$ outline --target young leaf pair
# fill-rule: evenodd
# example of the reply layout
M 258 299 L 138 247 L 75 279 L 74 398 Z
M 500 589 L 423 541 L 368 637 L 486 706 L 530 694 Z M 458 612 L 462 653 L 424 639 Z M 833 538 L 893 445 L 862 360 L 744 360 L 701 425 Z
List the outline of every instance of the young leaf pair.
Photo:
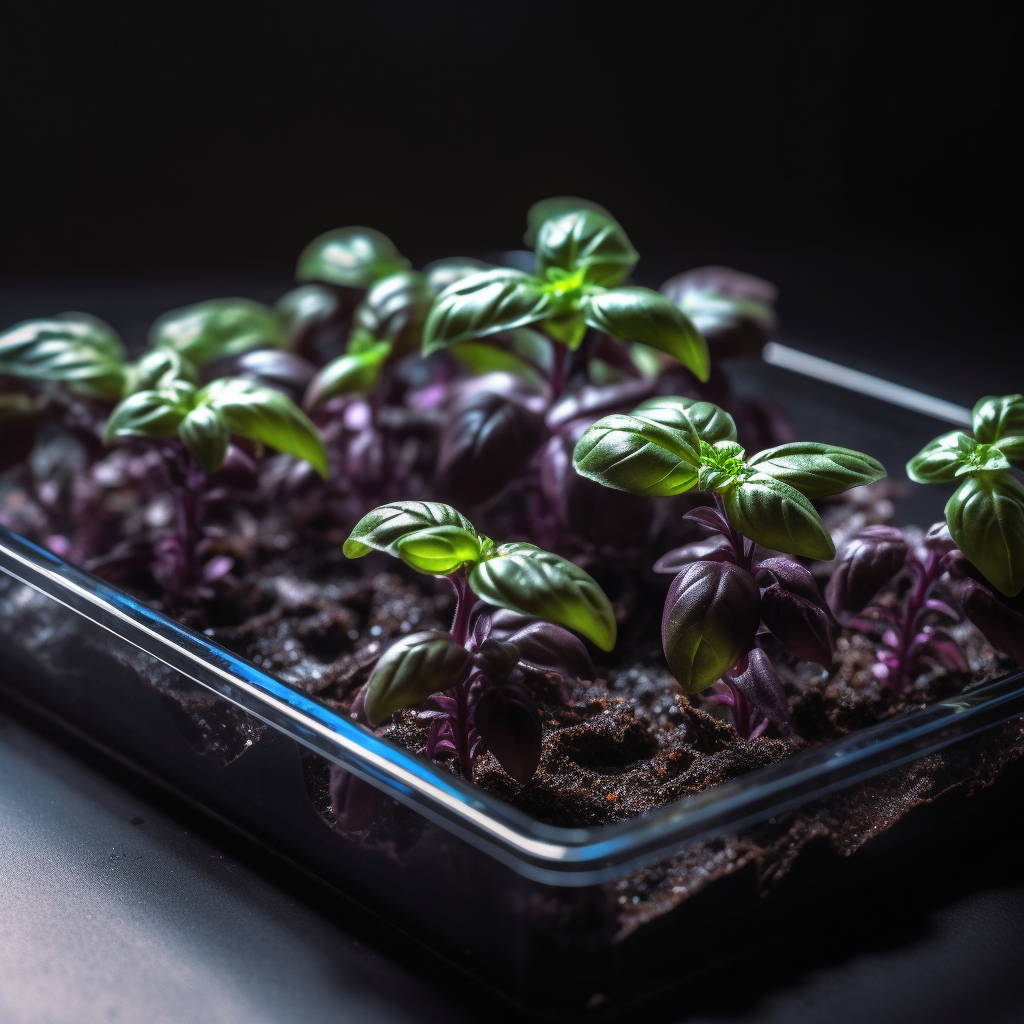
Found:
M 809 571 L 791 559 L 773 557 L 754 562 L 755 544 L 802 557 L 826 559 L 835 556 L 834 544 L 810 500 L 878 480 L 886 474 L 882 465 L 862 453 L 819 443 L 798 442 L 763 451 L 749 458 L 737 442 L 734 420 L 715 404 L 676 396 L 646 400 L 630 414 L 602 417 L 582 435 L 572 456 L 578 473 L 611 488 L 649 496 L 672 496 L 695 488 L 713 492 L 717 508 L 699 508 L 685 516 L 713 533 L 712 539 L 688 545 L 662 558 L 655 568 L 677 574 L 666 601 L 662 627 L 665 656 L 683 690 L 696 694 L 721 679 L 727 691 L 717 698 L 731 705 L 740 731 L 757 731 L 748 704 L 768 720 L 784 723 L 785 699 L 769 660 L 755 649 L 757 635 L 771 632 L 792 655 L 831 667 L 834 623 Z
M 524 327 L 536 328 L 550 339 L 553 351 L 550 374 L 551 398 L 558 398 L 566 383 L 565 352 L 578 350 L 589 328 L 623 343 L 638 343 L 671 355 L 705 381 L 709 374 L 707 343 L 693 325 L 673 303 L 653 290 L 626 285 L 639 257 L 619 223 L 604 209 L 577 199 L 552 199 L 536 204 L 529 213 L 527 241 L 535 250 L 534 274 L 505 268 L 495 268 L 467 275 L 446 288 L 433 304 L 424 331 L 424 354 L 450 346 L 462 344 Z
M 511 776 L 524 783 L 533 773 L 540 758 L 540 718 L 524 677 L 537 672 L 572 682 L 593 671 L 585 648 L 569 629 L 582 633 L 605 651 L 613 649 L 617 629 L 612 608 L 597 583 L 573 563 L 528 543 L 495 544 L 452 507 L 432 502 L 396 502 L 373 510 L 358 523 L 343 548 L 348 557 L 357 558 L 378 550 L 399 558 L 418 571 L 447 578 L 456 592 L 456 608 L 450 633 L 424 632 L 399 639 L 381 658 L 364 693 L 363 706 L 369 724 L 378 725 L 397 710 L 431 703 L 420 714 L 431 721 L 427 754 L 436 759 L 453 758 L 465 778 L 472 779 L 474 758 L 483 743 Z M 499 637 L 496 616 L 490 609 L 504 609 L 524 618 Z
M 1004 596 L 1014 597 L 1024 589 L 1024 471 L 1020 467 L 1024 466 L 1024 397 L 1020 394 L 982 398 L 973 409 L 973 435 L 957 430 L 934 439 L 906 465 L 909 478 L 921 483 L 961 481 L 946 504 L 945 513 L 948 529 L 957 547 Z

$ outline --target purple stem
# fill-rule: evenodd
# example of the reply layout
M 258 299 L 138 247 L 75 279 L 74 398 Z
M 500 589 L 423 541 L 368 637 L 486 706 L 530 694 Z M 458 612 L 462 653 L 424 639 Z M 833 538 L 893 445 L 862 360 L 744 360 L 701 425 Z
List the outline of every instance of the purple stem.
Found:
M 719 492 L 715 491 L 713 497 L 718 510 L 727 524 L 729 530 L 724 534 L 728 539 L 733 550 L 735 564 L 751 573 L 754 545 L 740 533 L 730 521 L 726 512 L 724 501 Z
M 205 510 L 204 491 L 208 476 L 185 448 L 176 446 L 167 446 L 165 453 L 167 470 L 175 507 L 177 535 L 181 548 L 182 567 L 177 589 L 184 589 L 197 583 L 200 578 L 200 565 L 198 555 L 198 547 L 202 537 L 202 521 Z
M 898 626 L 899 642 L 894 654 L 897 658 L 897 667 L 886 683 L 897 692 L 904 692 L 909 659 L 913 640 L 917 633 L 917 622 L 924 608 L 928 593 L 935 579 L 940 560 L 936 552 L 930 551 L 926 562 L 922 563 L 918 558 L 912 556 L 907 559 L 907 563 L 914 571 L 918 578 L 904 616 Z
M 551 399 L 552 405 L 563 394 L 566 384 L 566 363 L 568 355 L 567 347 L 554 339 L 550 339 L 553 360 L 550 379 Z
M 465 678 L 446 691 L 456 702 L 455 720 L 452 724 L 461 772 L 468 781 L 473 782 L 473 765 L 470 753 L 471 734 L 473 723 L 469 705 L 469 696 L 475 676 L 471 667 Z M 456 605 L 451 632 L 452 640 L 465 647 L 470 637 L 471 614 L 476 603 L 464 567 L 453 573 L 445 577 L 452 585 L 456 595 Z

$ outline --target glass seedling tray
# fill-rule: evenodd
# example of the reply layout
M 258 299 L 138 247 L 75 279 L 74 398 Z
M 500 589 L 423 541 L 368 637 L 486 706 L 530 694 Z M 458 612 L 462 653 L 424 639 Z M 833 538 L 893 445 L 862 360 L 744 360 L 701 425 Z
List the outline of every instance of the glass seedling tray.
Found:
M 635 819 L 596 829 L 565 829 L 542 824 L 364 729 L 207 639 L 27 541 L 0 528 L 0 683 L 5 693 L 62 723 L 211 811 L 515 999 L 550 1011 L 603 1009 L 676 983 L 734 951 L 737 922 L 755 919 L 768 905 L 742 871 L 721 878 L 667 910 L 625 920 L 622 904 L 642 901 L 647 878 L 683 870 L 692 851 L 717 849 L 751 831 L 829 806 L 829 802 L 953 745 L 984 744 L 1024 712 L 1024 674 L 1013 675 L 855 733 Z M 731 373 L 741 394 L 768 396 L 791 411 L 803 436 L 856 448 L 881 459 L 894 472 L 961 409 L 873 386 L 862 374 L 829 384 L 829 364 L 800 361 L 778 345 L 767 353 L 774 363 L 736 364 Z M 358 832 L 340 832 L 322 816 L 331 765 L 352 773 L 383 794 L 371 824 Z M 897 502 L 897 522 L 927 525 L 939 516 L 945 494 L 920 488 Z M 812 916 L 814 893 L 830 883 L 820 867 L 801 883 Z

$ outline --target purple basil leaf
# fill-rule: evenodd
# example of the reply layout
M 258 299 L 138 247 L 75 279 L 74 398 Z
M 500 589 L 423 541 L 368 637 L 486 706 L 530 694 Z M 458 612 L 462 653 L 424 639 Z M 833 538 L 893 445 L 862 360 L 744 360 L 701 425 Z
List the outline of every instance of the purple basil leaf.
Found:
M 785 587 L 780 583 L 774 583 L 761 591 L 761 616 L 764 623 L 790 654 L 802 660 L 819 664 L 828 671 L 832 667 L 834 643 L 834 620 L 829 610 L 820 603 L 809 599 Z
M 755 574 L 760 584 L 762 572 L 770 577 L 769 584 L 772 580 L 783 589 L 823 608 L 827 607 L 813 576 L 807 568 L 791 559 L 782 556 L 765 559 L 756 568 Z
M 995 649 L 1008 656 L 1024 668 L 1024 602 L 1020 598 L 1014 599 L 1013 603 L 992 591 L 986 586 L 972 581 L 966 585 L 961 601 L 966 616 L 976 626 Z
M 714 531 L 721 533 L 728 537 L 730 533 L 729 524 L 723 515 L 716 509 L 710 506 L 702 506 L 694 509 L 682 516 L 682 520 L 695 522 Z
M 733 679 L 733 684 L 753 707 L 777 726 L 784 734 L 788 734 L 791 728 L 787 700 L 783 687 L 767 654 L 758 647 L 750 651 L 747 668 L 741 675 Z
M 564 396 L 556 402 L 547 414 L 546 421 L 549 430 L 559 433 L 575 421 L 582 420 L 587 426 L 603 416 L 631 410 L 643 400 L 651 396 L 654 390 L 654 382 L 649 380 L 632 380 L 608 385 L 586 385 Z
M 508 640 L 513 634 L 538 621 L 535 617 L 512 611 L 508 609 L 496 608 L 489 612 L 492 622 L 490 636 L 495 639 L 502 640 Z
M 474 653 L 473 660 L 476 668 L 483 673 L 493 684 L 500 684 L 510 677 L 519 662 L 519 648 L 512 642 L 493 639 L 486 639 Z
M 930 550 L 942 554 L 948 553 L 955 549 L 955 544 L 951 537 L 947 523 L 943 521 L 933 525 L 928 531 L 923 540 L 924 545 Z
M 720 535 L 713 535 L 707 539 L 693 542 L 670 551 L 664 555 L 654 564 L 653 569 L 655 573 L 676 575 L 692 562 L 701 560 L 716 561 L 732 561 L 734 554 L 727 538 Z
M 493 754 L 507 774 L 521 784 L 527 783 L 533 775 L 540 761 L 542 738 L 541 720 L 532 696 L 520 686 L 494 687 L 487 688 L 477 702 L 474 712 L 475 724 L 483 744 Z
M 933 598 L 929 598 L 925 603 L 926 608 L 944 615 L 948 617 L 951 621 L 956 622 L 960 621 L 960 615 L 948 604 L 940 600 Z
M 543 493 L 561 525 L 578 536 L 595 544 L 605 544 L 619 548 L 642 545 L 647 539 L 654 514 L 654 505 L 651 500 L 623 491 L 609 489 L 578 474 L 573 466 L 572 455 L 577 441 L 587 427 L 579 422 L 565 432 L 552 436 L 542 450 L 541 463 L 541 485 Z
M 761 596 L 756 584 L 749 573 L 733 564 L 699 560 L 686 567 L 672 582 L 665 603 L 662 621 L 663 649 L 670 668 L 685 692 L 696 693 L 718 680 L 752 646 L 760 620 Z
M 365 829 L 371 825 L 383 806 L 385 798 L 384 793 L 360 778 L 332 763 L 330 767 L 329 784 L 333 812 L 339 828 L 346 831 L 357 831 Z
M 862 610 L 871 600 L 904 566 L 908 553 L 908 546 L 901 532 L 891 527 L 877 525 L 867 527 L 856 534 L 846 545 L 826 589 L 826 600 L 836 614 L 856 613 Z
M 475 504 L 493 496 L 526 465 L 545 438 L 546 432 L 542 415 L 523 404 L 493 392 L 476 392 L 460 397 L 445 424 L 440 441 L 438 471 L 443 485 L 457 502 Z
M 218 361 L 205 367 L 203 373 L 204 380 L 211 380 L 223 377 L 240 377 L 249 379 L 284 393 L 295 402 L 300 402 L 316 371 L 312 363 L 295 353 L 271 348 L 251 350 L 233 358 Z
M 212 483 L 225 485 L 236 490 L 252 490 L 258 483 L 258 466 L 256 460 L 235 444 L 229 444 L 224 461 L 218 471 L 210 477 Z M 301 465 L 310 466 L 304 460 Z
M 544 674 L 552 673 L 571 683 L 592 679 L 597 675 L 589 653 L 579 637 L 561 627 L 550 623 L 536 622 L 510 635 L 508 642 L 515 645 L 519 652 L 519 663 L 528 670 Z
M 947 671 L 969 672 L 970 668 L 959 645 L 945 630 L 936 629 L 915 637 L 918 656 L 926 652 L 934 654 L 943 664 Z
M 493 621 L 491 615 L 485 611 L 479 610 L 473 621 L 472 636 L 472 645 L 475 650 L 487 640 L 491 633 Z

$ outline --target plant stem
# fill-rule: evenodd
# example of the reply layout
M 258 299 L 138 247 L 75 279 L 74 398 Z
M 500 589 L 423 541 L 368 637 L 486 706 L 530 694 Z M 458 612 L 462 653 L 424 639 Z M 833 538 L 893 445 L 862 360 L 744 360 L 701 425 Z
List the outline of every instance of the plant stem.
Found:
M 917 581 L 907 607 L 906 612 L 899 627 L 899 645 L 895 653 L 898 659 L 894 677 L 889 680 L 890 687 L 900 694 L 907 689 L 906 682 L 908 656 L 913 639 L 917 632 L 917 621 L 927 599 L 928 593 L 934 581 L 939 563 L 939 557 L 935 551 L 930 551 L 924 564 L 914 556 L 907 559 L 907 563 L 914 571 L 917 577 Z
M 205 509 L 204 492 L 207 476 L 189 452 L 177 446 L 170 446 L 165 455 L 174 503 L 177 533 L 181 549 L 181 570 L 176 589 L 181 590 L 193 585 L 199 581 L 198 547 L 201 539 L 202 520 Z
M 460 567 L 457 571 L 445 577 L 454 588 L 456 596 L 456 605 L 451 632 L 452 639 L 460 645 L 465 646 L 469 639 L 470 631 L 470 618 L 474 604 L 472 591 L 469 585 L 468 577 L 464 567 Z
M 552 404 L 560 398 L 566 388 L 566 363 L 569 351 L 565 345 L 553 339 L 549 339 L 552 346 L 552 369 L 550 378 L 551 398 Z
M 473 782 L 473 766 L 470 754 L 470 736 L 472 725 L 469 704 L 469 698 L 474 676 L 470 667 L 465 678 L 449 689 L 448 693 L 456 701 L 456 712 L 453 730 L 461 773 L 469 782 Z M 452 585 L 456 595 L 456 607 L 450 634 L 456 643 L 465 646 L 470 638 L 471 613 L 476 603 L 468 579 L 467 574 L 464 567 L 445 577 Z
M 728 528 L 726 535 L 733 549 L 735 564 L 749 572 L 752 568 L 753 545 L 734 527 L 727 515 L 724 500 L 718 491 L 714 491 L 713 496 L 716 506 L 726 523 Z

